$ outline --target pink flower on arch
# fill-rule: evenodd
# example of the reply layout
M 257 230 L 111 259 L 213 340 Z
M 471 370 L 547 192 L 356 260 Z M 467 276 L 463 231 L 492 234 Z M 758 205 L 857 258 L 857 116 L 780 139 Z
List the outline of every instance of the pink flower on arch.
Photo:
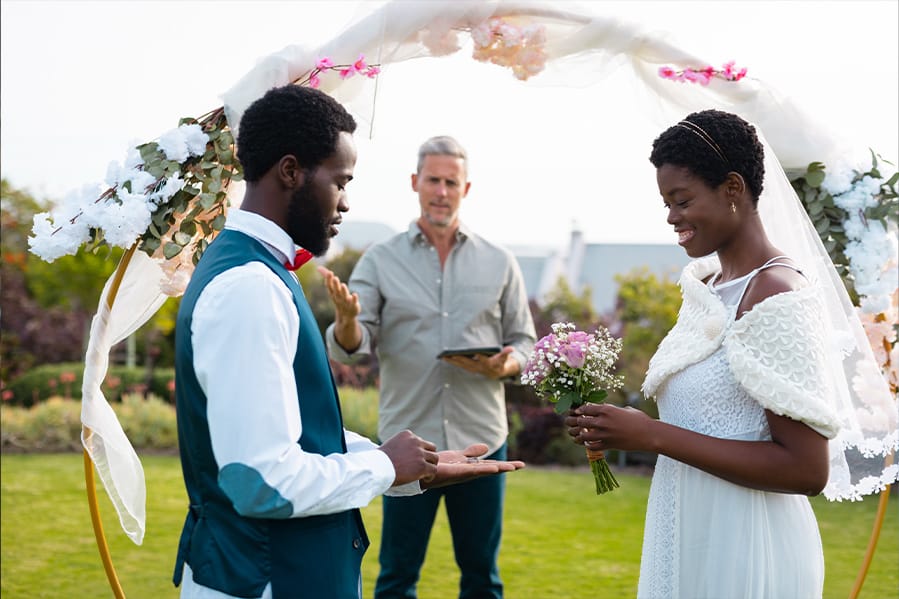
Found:
M 745 67 L 736 72 L 734 69 L 735 62 L 731 60 L 724 64 L 721 69 L 717 69 L 711 66 L 707 66 L 700 68 L 687 67 L 682 70 L 676 70 L 670 66 L 663 66 L 658 69 L 658 74 L 660 78 L 681 82 L 688 81 L 702 85 L 708 85 L 713 78 L 719 78 L 724 80 L 733 82 L 738 81 L 745 77 L 747 73 L 747 69 Z
M 308 79 L 308 83 L 309 87 L 319 89 L 321 81 L 316 72 L 313 72 Z
M 330 68 L 334 66 L 333 61 L 327 57 L 323 57 L 317 61 L 316 65 L 316 69 L 321 70 L 325 70 Z
M 367 66 L 365 60 L 364 55 L 360 54 L 359 58 L 353 63 L 352 67 L 354 71 L 358 73 L 362 73 L 366 70 Z
M 357 72 L 352 68 L 346 68 L 339 70 L 339 75 L 341 79 L 345 80 L 353 76 Z

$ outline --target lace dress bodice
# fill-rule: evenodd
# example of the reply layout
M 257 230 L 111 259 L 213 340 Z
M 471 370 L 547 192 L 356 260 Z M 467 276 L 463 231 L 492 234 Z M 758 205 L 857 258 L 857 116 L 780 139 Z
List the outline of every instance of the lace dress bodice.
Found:
M 660 419 L 676 426 L 704 434 L 721 438 L 752 440 L 770 440 L 770 433 L 764 409 L 737 382 L 730 370 L 723 346 L 706 359 L 671 376 L 664 385 L 658 397 L 658 406 Z

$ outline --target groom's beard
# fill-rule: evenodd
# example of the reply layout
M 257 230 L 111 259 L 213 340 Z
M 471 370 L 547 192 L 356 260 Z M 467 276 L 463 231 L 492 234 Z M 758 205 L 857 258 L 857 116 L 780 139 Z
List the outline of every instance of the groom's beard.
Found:
M 288 208 L 287 221 L 287 232 L 295 243 L 317 256 L 325 254 L 330 244 L 329 223 L 321 212 L 321 208 L 308 184 L 304 183 L 300 188 L 295 191 Z

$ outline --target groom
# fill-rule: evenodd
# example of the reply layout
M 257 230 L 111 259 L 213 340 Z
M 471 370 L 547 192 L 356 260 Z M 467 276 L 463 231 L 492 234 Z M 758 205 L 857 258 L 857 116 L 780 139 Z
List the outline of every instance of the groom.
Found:
M 318 90 L 291 85 L 271 90 L 248 108 L 241 122 L 237 151 L 248 186 L 240 209 L 230 211 L 225 229 L 204 253 L 181 302 L 176 329 L 176 402 L 180 452 L 189 505 L 173 577 L 183 597 L 235 597 L 354 598 L 361 597 L 360 562 L 369 543 L 358 509 L 386 491 L 415 495 L 425 488 L 459 482 L 524 466 L 519 462 L 480 462 L 488 447 L 475 444 L 462 451 L 436 452 L 434 444 L 403 430 L 379 446 L 344 428 L 337 396 L 321 335 L 293 271 L 301 264 L 294 257 L 324 254 L 348 206 L 344 187 L 352 180 L 356 157 L 352 136 L 356 123 L 339 103 Z

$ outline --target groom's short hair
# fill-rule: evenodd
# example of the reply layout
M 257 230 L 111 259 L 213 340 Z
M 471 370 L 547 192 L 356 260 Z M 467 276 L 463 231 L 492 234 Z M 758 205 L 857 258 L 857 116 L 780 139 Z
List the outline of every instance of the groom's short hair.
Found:
M 327 94 L 316 89 L 292 84 L 274 88 L 250 105 L 240 122 L 237 144 L 237 156 L 243 168 L 245 179 L 250 182 L 256 182 L 285 155 L 294 155 L 303 169 L 314 169 L 335 152 L 340 132 L 354 133 L 356 126 L 355 120 L 340 103 Z

